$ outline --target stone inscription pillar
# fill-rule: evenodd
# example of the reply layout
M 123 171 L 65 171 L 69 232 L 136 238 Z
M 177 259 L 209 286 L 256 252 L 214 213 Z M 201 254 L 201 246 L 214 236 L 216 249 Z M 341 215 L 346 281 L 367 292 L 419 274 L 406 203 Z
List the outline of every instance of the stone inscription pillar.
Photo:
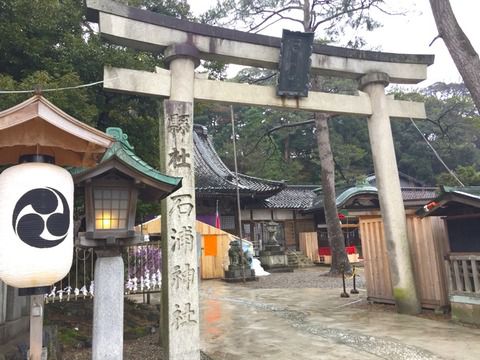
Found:
M 165 358 L 171 360 L 200 360 L 199 333 L 199 299 L 198 280 L 199 280 L 195 221 L 196 217 L 195 200 L 193 134 L 193 94 L 194 70 L 198 63 L 197 50 L 190 45 L 178 44 L 166 50 L 165 54 L 171 70 L 171 98 L 164 101 L 164 119 L 160 125 L 161 157 L 162 171 L 168 175 L 182 177 L 182 187 L 162 202 L 162 301 L 161 332 Z
M 393 289 L 393 295 L 400 313 L 414 314 L 419 313 L 421 309 L 416 290 L 412 267 L 411 255 L 407 235 L 406 220 L 399 178 L 386 96 L 384 87 L 389 84 L 389 76 L 384 73 L 370 73 L 365 75 L 360 79 L 359 88 L 367 93 L 370 97 L 372 113 L 368 121 L 368 128 L 375 173 L 383 222 Z

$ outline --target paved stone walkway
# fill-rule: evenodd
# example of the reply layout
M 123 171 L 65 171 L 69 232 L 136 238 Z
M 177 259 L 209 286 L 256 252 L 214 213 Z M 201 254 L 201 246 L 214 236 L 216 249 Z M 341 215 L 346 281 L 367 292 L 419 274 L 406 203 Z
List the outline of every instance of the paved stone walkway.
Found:
M 349 303 L 365 298 L 365 292 L 347 299 L 339 298 L 340 289 L 310 288 L 303 289 L 295 288 L 257 289 L 239 284 L 228 284 L 221 281 L 202 281 L 201 290 L 201 327 L 202 349 L 216 360 L 263 359 L 284 360 L 337 359 L 396 359 L 413 360 L 418 359 L 433 360 L 462 359 L 480 359 L 480 329 L 469 328 L 446 321 L 438 321 L 382 311 L 372 311 L 365 307 L 355 307 Z

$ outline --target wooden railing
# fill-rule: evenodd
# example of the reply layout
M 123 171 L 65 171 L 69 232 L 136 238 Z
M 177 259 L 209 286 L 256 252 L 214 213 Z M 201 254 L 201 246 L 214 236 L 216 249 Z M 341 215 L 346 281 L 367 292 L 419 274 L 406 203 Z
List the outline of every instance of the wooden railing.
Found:
M 451 254 L 446 256 L 445 263 L 450 295 L 461 295 L 476 296 L 480 297 L 480 253 L 471 253 L 467 254 L 463 253 L 461 254 Z

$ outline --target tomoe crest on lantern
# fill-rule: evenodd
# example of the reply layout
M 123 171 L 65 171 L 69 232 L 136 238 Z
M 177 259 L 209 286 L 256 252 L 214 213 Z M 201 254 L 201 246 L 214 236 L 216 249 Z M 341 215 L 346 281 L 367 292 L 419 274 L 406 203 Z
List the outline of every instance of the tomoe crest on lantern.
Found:
M 73 254 L 73 195 L 74 189 L 73 180 L 69 172 L 61 167 L 46 163 L 23 163 L 5 169 L 0 175 L 0 198 L 2 202 L 0 209 L 0 279 L 9 285 L 20 288 L 24 288 L 48 286 L 62 279 L 68 272 L 71 266 Z
M 12 219 L 12 226 L 19 239 L 28 245 L 37 248 L 48 248 L 56 246 L 65 240 L 70 224 L 70 210 L 64 195 L 57 190 L 49 187 L 44 188 L 36 188 L 25 193 L 17 202 L 14 209 Z

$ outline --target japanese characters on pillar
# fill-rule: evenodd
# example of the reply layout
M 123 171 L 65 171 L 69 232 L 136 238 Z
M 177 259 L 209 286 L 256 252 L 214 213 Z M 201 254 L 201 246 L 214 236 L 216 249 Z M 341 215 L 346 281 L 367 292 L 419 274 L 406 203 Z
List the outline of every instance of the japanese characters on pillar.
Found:
M 166 100 L 164 104 L 164 113 L 163 134 L 164 140 L 163 161 L 167 175 L 181 176 L 183 185 L 176 193 L 165 200 L 163 213 L 167 216 L 162 222 L 162 239 L 167 240 L 163 242 L 162 256 L 167 276 L 164 275 L 163 303 L 167 307 L 163 309 L 163 326 L 166 327 L 168 321 L 168 344 L 164 344 L 170 360 L 175 359 L 192 359 L 199 358 L 198 340 L 199 336 L 198 276 L 197 247 L 195 229 L 195 205 L 194 182 L 192 103 Z

